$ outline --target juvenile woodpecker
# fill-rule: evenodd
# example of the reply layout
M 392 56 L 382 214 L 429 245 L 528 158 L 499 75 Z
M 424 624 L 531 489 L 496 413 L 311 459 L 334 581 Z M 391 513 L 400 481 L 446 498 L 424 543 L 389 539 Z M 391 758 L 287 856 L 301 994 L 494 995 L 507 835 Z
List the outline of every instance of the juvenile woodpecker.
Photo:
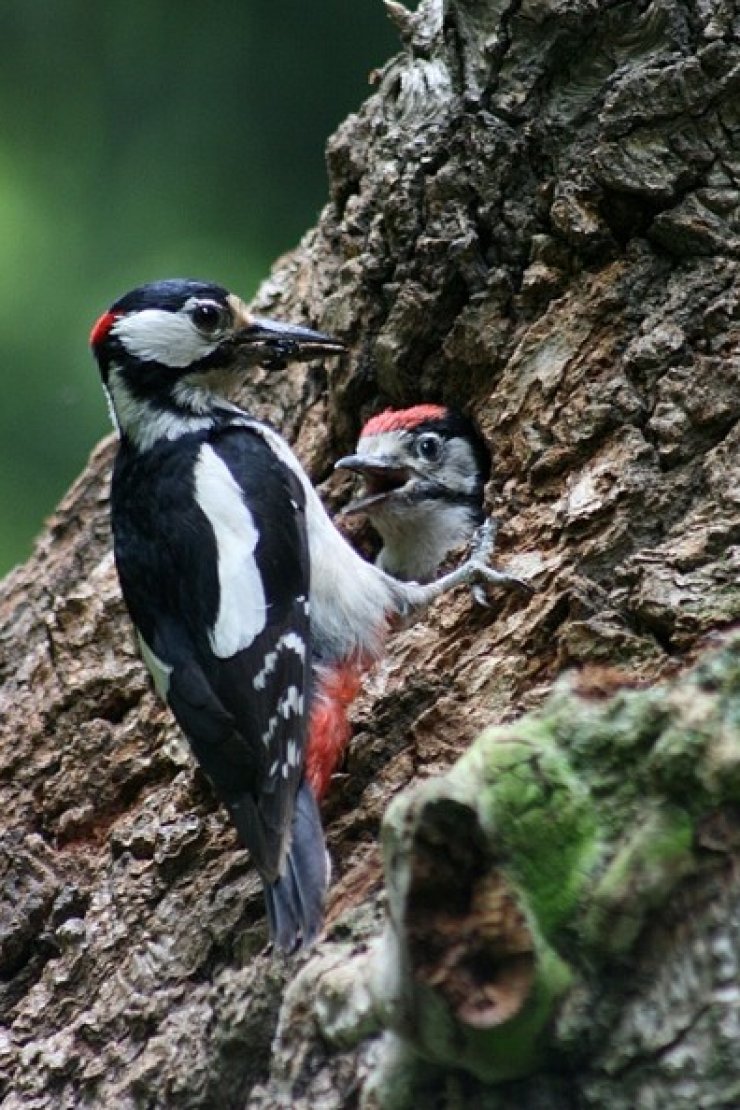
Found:
M 363 513 L 370 517 L 385 543 L 376 561 L 387 585 L 389 576 L 408 583 L 408 598 L 399 584 L 385 608 L 386 626 L 392 625 L 395 616 L 419 609 L 455 583 L 457 571 L 432 584 L 429 595 L 415 583 L 429 582 L 449 551 L 474 539 L 472 559 L 458 571 L 462 574 L 494 549 L 495 525 L 490 519 L 484 526 L 484 488 L 491 471 L 491 454 L 476 424 L 463 414 L 439 405 L 424 404 L 405 410 L 385 412 L 369 420 L 362 430 L 355 455 L 340 459 L 334 467 L 355 470 L 365 477 L 366 495 L 343 510 L 342 516 Z M 376 660 L 379 651 L 368 651 L 332 661 L 330 666 L 321 668 L 320 695 L 314 704 L 307 762 L 308 775 L 319 798 L 323 796 L 351 732 L 347 712 L 360 687 L 363 673 Z M 492 578 L 488 568 L 486 581 L 530 592 L 531 588 L 520 580 L 494 571 Z M 482 582 L 471 583 L 474 597 L 485 605 L 485 592 Z
M 314 939 L 321 926 L 327 873 L 324 843 L 315 797 L 325 789 L 347 737 L 345 707 L 364 667 L 379 655 L 390 619 L 418 609 L 457 584 L 488 583 L 522 588 L 523 583 L 486 565 L 492 537 L 484 535 L 473 558 L 430 585 L 402 583 L 361 558 L 335 528 L 296 457 L 279 434 L 224 398 L 223 391 L 259 365 L 282 366 L 286 361 L 340 353 L 344 345 L 324 334 L 253 317 L 243 302 L 220 286 L 198 281 L 172 280 L 142 286 L 117 301 L 93 326 L 91 341 L 120 438 L 111 491 L 114 550 L 122 590 L 147 667 L 227 809 L 262 878 L 271 933 L 278 946 L 289 951 Z M 305 750 L 309 715 L 312 735 Z
M 467 543 L 484 520 L 484 488 L 491 471 L 491 454 L 475 422 L 461 413 L 441 405 L 425 404 L 402 410 L 387 410 L 371 418 L 362 428 L 355 454 L 340 459 L 335 466 L 360 473 L 365 481 L 365 494 L 342 510 L 344 515 L 366 515 L 384 541 L 376 564 L 391 575 L 404 580 L 428 581 L 452 549 Z

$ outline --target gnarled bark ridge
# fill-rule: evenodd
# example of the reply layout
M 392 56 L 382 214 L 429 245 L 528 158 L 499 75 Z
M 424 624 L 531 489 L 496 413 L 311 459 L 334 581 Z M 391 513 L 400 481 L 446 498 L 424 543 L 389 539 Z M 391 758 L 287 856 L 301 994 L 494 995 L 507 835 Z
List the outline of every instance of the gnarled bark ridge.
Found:
M 425 399 L 469 406 L 488 433 L 497 459 L 491 498 L 501 522 L 501 562 L 539 585 L 535 598 L 493 597 L 491 610 L 475 609 L 465 591 L 395 638 L 390 658 L 371 676 L 354 718 L 355 738 L 325 817 L 336 871 L 325 942 L 304 966 L 267 955 L 258 879 L 144 678 L 120 602 L 110 552 L 106 501 L 111 442 L 103 443 L 52 519 L 31 560 L 0 588 L 0 792 L 3 808 L 0 922 L 0 1098 L 4 1107 L 339 1107 L 387 1105 L 511 1107 L 731 1105 L 738 1101 L 737 1012 L 736 645 L 683 674 L 740 613 L 739 210 L 740 56 L 736 3 L 428 0 L 415 13 L 388 3 L 403 44 L 362 109 L 329 142 L 330 199 L 316 227 L 261 288 L 257 308 L 340 335 L 351 347 L 340 368 L 294 366 L 250 382 L 241 400 L 285 429 L 333 506 L 348 493 L 330 469 L 373 409 Z M 389 915 L 386 937 L 377 835 L 383 811 L 404 785 L 447 771 L 484 727 L 485 736 L 442 781 L 425 783 L 390 809 L 385 833 Z M 559 674 L 587 665 L 581 685 L 513 726 L 523 711 L 541 707 Z

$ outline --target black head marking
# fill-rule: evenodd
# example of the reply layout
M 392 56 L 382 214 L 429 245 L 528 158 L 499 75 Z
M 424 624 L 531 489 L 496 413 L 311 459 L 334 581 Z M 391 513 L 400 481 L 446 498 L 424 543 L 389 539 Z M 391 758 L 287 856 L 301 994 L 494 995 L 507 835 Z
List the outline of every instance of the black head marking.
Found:
M 179 311 L 187 301 L 192 298 L 212 300 L 220 304 L 225 304 L 229 295 L 228 290 L 218 284 L 192 279 L 166 279 L 142 285 L 127 293 L 112 305 L 110 311 L 115 314 L 126 314 L 152 308 L 175 312 Z

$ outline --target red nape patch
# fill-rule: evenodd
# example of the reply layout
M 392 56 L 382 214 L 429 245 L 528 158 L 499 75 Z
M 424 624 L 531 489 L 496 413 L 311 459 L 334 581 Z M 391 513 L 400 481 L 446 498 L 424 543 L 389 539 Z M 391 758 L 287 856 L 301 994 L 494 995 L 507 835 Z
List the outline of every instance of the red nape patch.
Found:
M 362 675 L 368 664 L 356 660 L 325 672 L 320 676 L 317 693 L 311 710 L 308 742 L 305 765 L 306 777 L 317 799 L 321 800 L 325 795 L 333 773 L 337 766 L 351 735 L 351 727 L 346 713 L 360 690 Z
M 100 316 L 94 325 L 91 331 L 89 341 L 91 346 L 95 347 L 100 344 L 106 339 L 111 328 L 120 315 L 109 311 Z
M 362 427 L 361 438 L 398 430 L 409 430 L 426 421 L 444 418 L 448 410 L 443 405 L 429 404 L 422 404 L 407 409 L 399 410 L 388 409 L 373 417 Z

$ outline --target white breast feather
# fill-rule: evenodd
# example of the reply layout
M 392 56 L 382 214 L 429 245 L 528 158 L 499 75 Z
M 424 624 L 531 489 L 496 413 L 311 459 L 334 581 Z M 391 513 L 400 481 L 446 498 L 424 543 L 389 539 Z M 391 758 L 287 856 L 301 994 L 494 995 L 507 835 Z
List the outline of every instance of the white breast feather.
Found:
M 377 514 L 374 523 L 384 542 L 384 546 L 378 557 L 377 565 L 388 573 L 402 580 L 414 580 L 424 582 L 431 580 L 440 564 L 450 551 L 470 539 L 477 526 L 469 505 L 457 505 L 428 501 L 408 508 L 404 517 L 392 512 Z

